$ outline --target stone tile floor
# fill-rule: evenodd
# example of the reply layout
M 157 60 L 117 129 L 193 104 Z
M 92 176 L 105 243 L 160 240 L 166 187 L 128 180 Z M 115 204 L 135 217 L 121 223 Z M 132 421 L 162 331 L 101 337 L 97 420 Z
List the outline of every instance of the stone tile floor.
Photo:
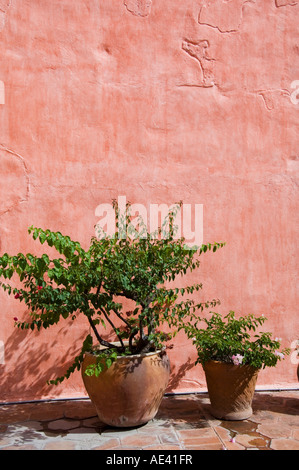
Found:
M 195 450 L 299 450 L 299 390 L 294 391 L 256 392 L 253 403 L 254 412 L 250 419 L 243 421 L 220 421 L 213 418 L 209 412 L 209 399 L 206 393 L 183 395 L 168 395 L 164 397 L 159 412 L 155 419 L 144 425 L 137 428 L 117 429 L 109 427 L 100 422 L 97 417 L 93 406 L 89 400 L 71 400 L 0 405 L 0 450 L 114 450 L 146 450 L 157 451 L 170 450 L 174 451 Z

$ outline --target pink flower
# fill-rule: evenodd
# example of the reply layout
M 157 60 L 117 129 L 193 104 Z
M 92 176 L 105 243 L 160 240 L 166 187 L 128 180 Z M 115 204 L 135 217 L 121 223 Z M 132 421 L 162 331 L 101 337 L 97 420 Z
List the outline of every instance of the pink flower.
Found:
M 234 364 L 234 365 L 238 365 L 242 364 L 242 363 L 244 356 L 243 356 L 239 354 L 235 355 L 232 356 L 232 360 Z
M 37 288 L 38 290 L 42 290 L 44 288 L 42 286 L 38 286 Z
M 284 357 L 284 354 L 278 351 L 274 351 L 276 352 L 274 354 L 282 359 L 284 359 L 285 355 Z

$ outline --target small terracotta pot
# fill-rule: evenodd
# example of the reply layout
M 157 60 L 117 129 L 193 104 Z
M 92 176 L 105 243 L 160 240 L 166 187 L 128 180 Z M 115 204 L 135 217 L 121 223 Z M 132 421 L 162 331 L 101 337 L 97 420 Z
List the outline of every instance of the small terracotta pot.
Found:
M 96 359 L 94 355 L 90 353 L 86 353 L 82 366 L 82 376 L 85 387 L 89 396 L 95 407 L 100 420 L 106 424 L 116 427 L 131 427 L 143 424 L 154 418 L 158 410 L 169 381 L 170 369 L 169 359 L 165 351 L 157 351 L 157 352 L 128 356 L 119 356 L 110 368 L 103 370 L 98 377 L 85 375 L 85 371 L 88 366 L 96 363 Z
M 249 365 L 236 365 L 215 361 L 208 361 L 203 367 L 205 372 L 209 396 L 211 404 L 211 412 L 214 417 L 225 420 L 241 420 L 248 419 L 252 414 L 252 402 L 259 370 Z

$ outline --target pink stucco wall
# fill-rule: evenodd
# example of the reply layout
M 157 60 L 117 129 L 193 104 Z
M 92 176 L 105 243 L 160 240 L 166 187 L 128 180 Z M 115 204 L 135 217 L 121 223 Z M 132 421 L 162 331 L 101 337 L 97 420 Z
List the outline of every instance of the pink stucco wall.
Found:
M 189 280 L 204 282 L 202 296 L 207 299 L 218 298 L 223 302 L 218 311 L 263 314 L 269 318 L 267 326 L 289 346 L 299 337 L 298 308 L 298 177 L 299 45 L 298 36 L 299 2 L 292 0 L 0 0 L 0 252 L 14 253 L 39 249 L 26 232 L 30 225 L 61 231 L 86 244 L 94 232 L 96 206 L 122 195 L 132 202 L 146 205 L 157 203 L 171 204 L 179 200 L 204 206 L 204 242 L 227 241 L 227 246 L 215 254 L 207 254 L 202 260 L 200 275 Z M 76 397 L 85 395 L 79 373 L 59 387 L 47 387 L 46 380 L 62 373 L 89 328 L 83 318 L 71 325 L 67 322 L 45 332 L 20 332 L 13 327 L 13 316 L 24 317 L 24 308 L 1 291 L 0 296 L 0 401 L 28 400 L 49 397 Z M 194 367 L 195 351 L 183 335 L 179 335 L 170 354 L 173 371 L 169 391 L 198 391 L 206 389 L 201 366 Z M 293 355 L 276 368 L 260 373 L 258 388 L 298 387 Z

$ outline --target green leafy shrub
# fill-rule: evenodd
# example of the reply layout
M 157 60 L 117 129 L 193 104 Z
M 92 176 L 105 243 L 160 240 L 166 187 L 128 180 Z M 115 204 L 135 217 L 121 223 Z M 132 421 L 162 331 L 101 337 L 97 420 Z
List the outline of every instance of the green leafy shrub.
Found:
M 263 325 L 267 319 L 263 316 L 258 317 L 251 314 L 237 318 L 232 310 L 229 314 L 223 317 L 218 313 L 213 312 L 211 318 L 202 318 L 194 316 L 194 321 L 189 321 L 181 326 L 192 340 L 197 350 L 198 357 L 196 362 L 204 365 L 208 360 L 214 360 L 228 363 L 232 363 L 236 365 L 247 364 L 257 368 L 273 367 L 290 352 L 289 349 L 280 350 L 281 346 L 281 341 L 277 338 L 273 339 L 271 332 L 256 332 L 257 328 Z M 201 322 L 205 323 L 205 328 L 200 327 Z
M 120 355 L 140 354 L 161 347 L 172 336 L 161 331 L 161 326 L 176 327 L 186 317 L 199 309 L 217 305 L 217 300 L 196 304 L 194 300 L 183 297 L 201 289 L 201 284 L 195 284 L 186 287 L 172 288 L 167 287 L 168 283 L 199 267 L 199 256 L 210 250 L 214 252 L 225 243 L 216 243 L 190 249 L 186 249 L 185 240 L 175 238 L 174 216 L 179 206 L 169 212 L 167 221 L 169 229 L 166 237 L 162 236 L 165 227 L 160 228 L 155 236 L 143 230 L 142 237 L 119 236 L 125 224 L 120 220 L 118 205 L 114 202 L 116 218 L 116 233 L 110 237 L 93 237 L 88 249 L 84 250 L 80 243 L 58 232 L 32 227 L 28 230 L 33 239 L 56 249 L 59 256 L 52 260 L 46 253 L 41 256 L 20 253 L 14 256 L 3 254 L 0 258 L 1 287 L 21 302 L 25 303 L 29 311 L 28 321 L 15 321 L 16 326 L 22 329 L 46 329 L 68 318 L 75 320 L 81 313 L 85 316 L 98 343 L 107 350 L 103 353 L 93 348 L 93 336 L 88 334 L 83 342 L 81 351 L 63 377 L 49 381 L 56 384 L 69 377 L 71 373 L 80 368 L 86 351 L 93 351 L 98 357 L 97 366 L 89 369 L 87 373 L 98 375 L 102 369 L 102 360 L 104 356 L 107 368 Z M 109 328 L 114 332 L 115 341 L 108 341 L 100 331 Z M 12 287 L 10 281 L 16 276 L 20 279 L 23 288 Z M 126 235 L 131 231 L 129 205 L 126 217 Z M 134 307 L 126 312 L 121 298 L 133 303 Z

